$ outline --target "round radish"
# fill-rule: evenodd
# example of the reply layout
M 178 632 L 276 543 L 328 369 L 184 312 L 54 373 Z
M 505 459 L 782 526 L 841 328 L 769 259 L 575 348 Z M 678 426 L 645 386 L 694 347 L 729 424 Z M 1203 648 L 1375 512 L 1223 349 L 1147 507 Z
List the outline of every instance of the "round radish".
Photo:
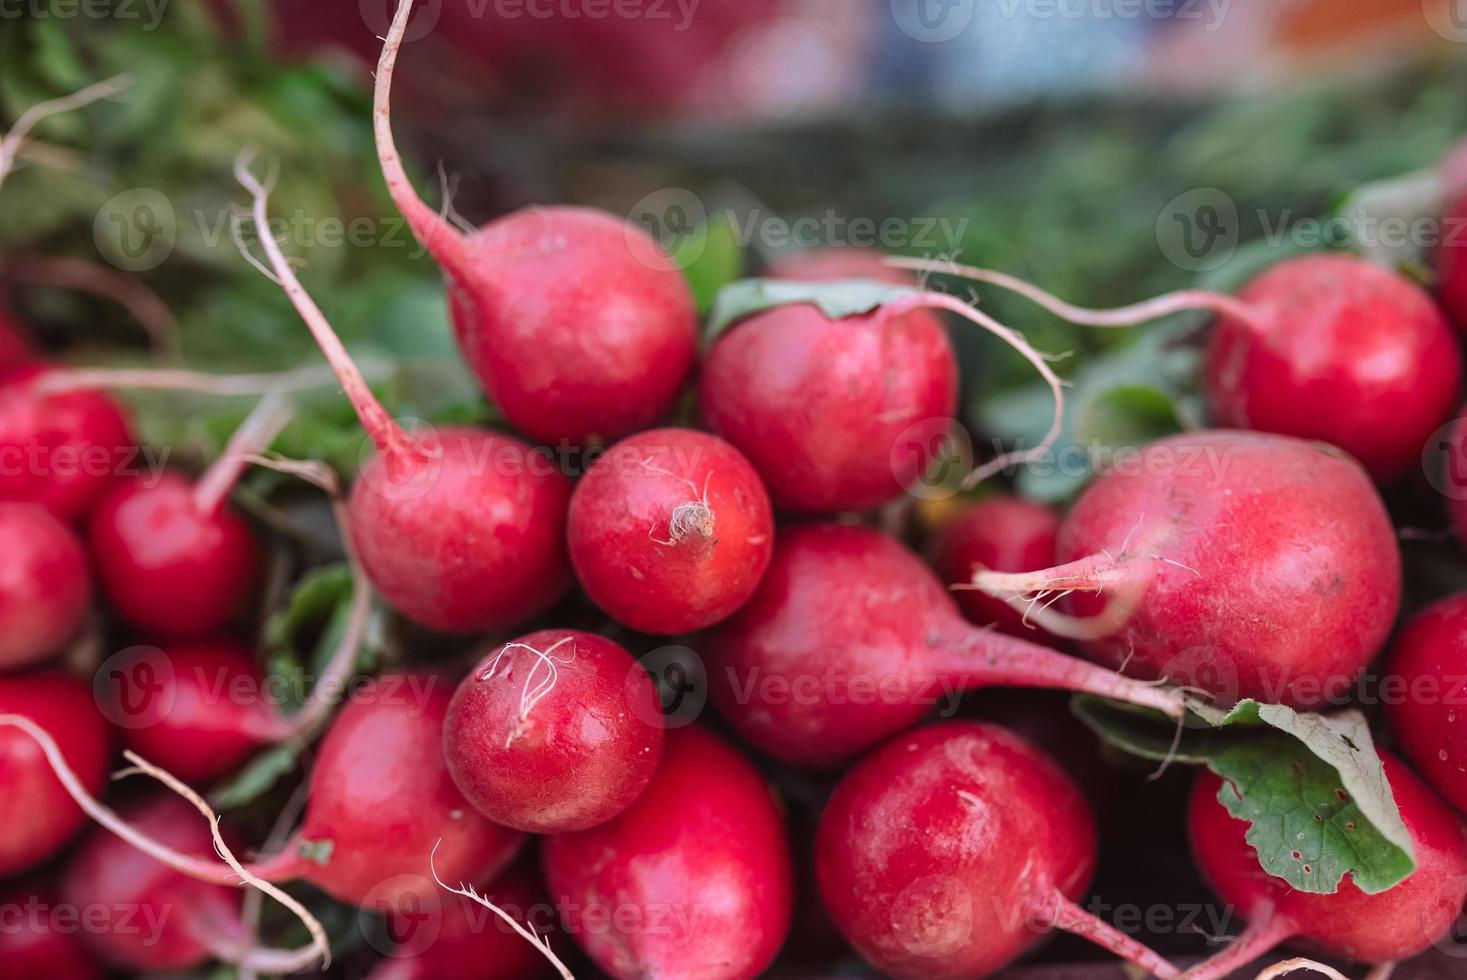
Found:
M 572 565 L 588 596 L 609 615 L 633 629 L 654 634 L 673 634 L 701 630 L 728 617 L 753 593 L 773 551 L 774 527 L 769 501 L 758 475 L 739 452 L 719 438 L 691 430 L 665 429 L 638 434 L 616 445 L 592 465 L 572 495 L 567 528 Z
M 1379 478 L 1395 478 L 1417 463 L 1426 438 L 1452 413 L 1461 383 L 1460 353 L 1454 332 L 1427 292 L 1400 274 L 1357 257 L 1342 255 L 1308 255 L 1278 263 L 1250 282 L 1238 295 L 1252 315 L 1247 319 L 1224 315 L 1214 327 L 1205 365 L 1208 394 L 1214 420 L 1221 426 L 1252 429 L 1326 441 L 1351 453 Z
M 90 600 L 91 586 L 84 550 L 73 532 L 38 504 L 0 502 L 0 553 L 5 556 L 0 565 L 0 670 L 11 670 L 40 662 L 57 653 L 80 628 Z
M 626 650 L 610 640 L 579 631 L 545 630 L 495 647 L 457 687 L 443 727 L 443 753 L 449 773 L 468 801 L 495 823 L 538 834 L 580 830 L 600 824 L 626 809 L 651 781 L 661 756 L 662 738 L 660 698 L 648 675 Z
M 1387 661 L 1382 696 L 1390 722 L 1399 739 L 1401 750 L 1434 789 L 1457 808 L 1467 812 L 1467 594 L 1458 594 L 1439 601 L 1415 617 L 1397 639 Z
M 215 632 L 245 603 L 256 576 L 259 562 L 258 546 L 249 525 L 223 501 L 207 508 L 199 506 L 196 484 L 176 473 L 164 473 L 155 480 L 135 479 L 120 480 L 97 501 L 87 525 L 90 548 L 100 587 L 110 607 L 133 625 L 163 638 L 196 638 Z
M 1096 830 L 1084 798 L 1066 776 L 1037 748 L 1002 727 L 955 721 L 901 735 L 866 758 L 841 781 L 822 816 L 816 842 L 816 868 L 821 894 L 839 929 L 866 960 L 886 975 L 907 980 L 989 976 L 1019 957 L 1053 927 L 1077 933 L 1161 978 L 1177 977 L 1178 971 L 1156 954 L 1075 904 L 1085 894 L 1096 865 Z
M 593 829 L 546 838 L 542 854 L 548 890 L 563 915 L 565 927 L 602 970 L 619 980 L 647 977 L 745 980 L 763 973 L 785 940 L 792 914 L 792 874 L 789 844 L 781 815 L 761 775 L 726 743 L 695 726 L 668 732 L 662 764 L 650 786 L 626 812 Z
M 109 396 L 94 390 L 76 390 L 54 394 L 38 394 L 32 387 L 54 369 L 34 364 L 13 370 L 0 377 L 0 500 L 27 501 L 43 504 L 64 521 L 82 517 L 118 473 L 136 465 L 137 443 L 122 408 Z
M 1467 331 L 1467 182 L 1465 180 L 1459 196 L 1447 209 L 1443 225 L 1443 240 L 1436 257 L 1437 289 L 1441 302 L 1461 330 Z M 1467 163 L 1463 163 L 1463 169 L 1467 171 Z
M 770 278 L 790 281 L 811 282 L 826 282 L 846 280 L 870 280 L 899 286 L 912 285 L 914 277 L 887 264 L 879 251 L 856 247 L 845 246 L 815 248 L 784 256 L 772 262 L 768 272 Z
M 1101 694 L 1181 715 L 1181 694 L 1126 678 L 1096 665 L 1029 642 L 967 624 L 939 579 L 903 545 L 867 527 L 811 525 L 782 529 L 771 566 L 754 597 L 736 616 L 709 634 L 706 655 L 711 695 L 720 711 L 750 744 L 789 763 L 833 768 L 916 723 L 937 706 L 950 703 L 960 691 L 992 685 L 1059 688 Z
M 1395 533 L 1381 500 L 1361 467 L 1336 449 L 1283 436 L 1219 430 L 1180 434 L 1154 442 L 1094 481 L 1064 519 L 1059 541 L 1059 566 L 1032 573 L 979 572 L 973 582 L 993 595 L 1035 597 L 1030 619 L 1055 634 L 1085 640 L 1092 656 L 1146 677 L 1164 678 L 1202 690 L 1224 704 L 1247 697 L 1304 708 L 1346 701 L 1357 678 L 1385 641 L 1399 607 L 1401 564 Z M 1063 595 L 1069 616 L 1046 606 L 1055 595 Z
M 1460 817 L 1438 798 L 1395 757 L 1382 753 L 1385 773 L 1415 848 L 1416 870 L 1400 884 L 1376 895 L 1363 892 L 1347 877 L 1331 895 L 1303 892 L 1261 870 L 1254 849 L 1245 838 L 1250 824 L 1229 814 L 1218 794 L 1225 791 L 1223 779 L 1204 769 L 1195 783 L 1189 810 L 1189 830 L 1197 863 L 1219 897 L 1248 920 L 1248 927 L 1230 947 L 1187 973 L 1189 980 L 1218 980 L 1293 938 L 1336 956 L 1367 963 L 1385 963 L 1409 958 L 1427 949 L 1450 932 L 1467 898 L 1467 832 Z
M 412 0 L 401 0 L 378 65 L 374 112 L 378 153 L 390 194 L 415 234 L 443 268 L 450 287 L 450 304 L 456 333 L 467 363 L 511 423 L 541 442 L 578 444 L 618 438 L 658 422 L 671 410 L 692 367 L 697 339 L 697 317 L 692 293 L 681 271 L 645 231 L 620 217 L 586 208 L 542 207 L 519 211 L 465 235 L 419 198 L 406 176 L 391 134 L 389 100 L 395 61 L 411 14 Z
M 523 843 L 523 835 L 490 822 L 469 804 L 450 777 L 443 758 L 443 731 L 452 693 L 441 677 L 424 674 L 384 675 L 353 691 L 353 700 L 340 711 L 320 744 L 310 779 L 310 793 L 302 826 L 281 853 L 255 866 L 260 876 L 274 882 L 304 877 L 340 901 L 361 905 L 371 896 L 388 901 L 412 892 L 434 891 L 429 859 L 433 853 L 439 873 L 447 882 L 476 881 L 495 874 L 510 862 Z
M 0 824 L 6 829 L 0 840 L 0 878 L 9 877 L 43 861 L 59 850 L 81 827 L 86 817 L 65 790 L 28 734 L 13 728 L 0 728 Z M 0 714 L 19 714 L 54 733 L 61 751 L 83 785 L 95 794 L 105 785 L 112 748 L 110 731 L 85 685 L 59 672 L 0 676 Z
M 107 964 L 119 970 L 150 971 L 185 970 L 199 965 L 241 942 L 240 896 L 236 888 L 198 881 L 164 865 L 110 833 L 98 828 L 90 834 L 69 861 L 63 873 L 62 890 L 64 901 L 80 909 L 101 907 L 115 912 L 116 918 L 81 933 L 86 946 Z M 171 795 L 142 799 L 118 811 L 136 829 L 180 852 L 198 857 L 214 854 L 209 826 L 189 804 Z
M 945 584 L 967 587 L 975 571 L 986 569 L 1007 572 L 1027 572 L 1051 566 L 1055 561 L 1060 518 L 1054 510 L 1040 503 L 997 494 L 974 503 L 938 530 L 934 565 Z M 1037 631 L 1024 623 L 1022 614 L 1003 601 L 969 588 L 959 588 L 954 594 L 966 617 L 976 625 L 995 627 L 1015 636 L 1035 636 Z
M 78 938 L 80 910 L 61 904 L 48 887 L 14 885 L 0 895 L 0 961 L 3 965 L 6 980 L 102 980 L 102 970 L 85 951 Z
M 944 328 L 927 309 L 883 308 L 862 316 L 832 319 L 810 303 L 779 306 L 741 321 L 719 337 L 706 356 L 700 387 L 701 411 L 710 428 L 738 448 L 762 476 L 777 509 L 791 513 L 820 514 L 875 508 L 896 496 L 921 475 L 924 454 L 905 451 L 902 440 L 919 423 L 951 419 L 956 410 L 957 365 Z
M 201 784 L 233 770 L 270 737 L 280 722 L 276 710 L 265 702 L 262 682 L 249 649 L 232 640 L 173 645 L 162 648 L 133 647 L 109 659 L 94 686 L 109 717 L 119 724 L 126 747 L 185 782 Z
M 260 239 L 274 273 L 326 355 L 377 450 L 362 466 L 349 500 L 351 536 L 359 560 L 374 586 L 395 609 L 424 625 L 444 631 L 473 632 L 504 627 L 533 616 L 552 605 L 569 586 L 570 571 L 565 549 L 565 514 L 570 494 L 569 481 L 555 468 L 550 457 L 511 437 L 465 428 L 408 432 L 386 413 L 318 307 L 305 292 L 275 239 L 266 233 Z M 240 160 L 235 175 L 254 197 L 253 217 L 260 228 L 268 228 L 267 192 Z

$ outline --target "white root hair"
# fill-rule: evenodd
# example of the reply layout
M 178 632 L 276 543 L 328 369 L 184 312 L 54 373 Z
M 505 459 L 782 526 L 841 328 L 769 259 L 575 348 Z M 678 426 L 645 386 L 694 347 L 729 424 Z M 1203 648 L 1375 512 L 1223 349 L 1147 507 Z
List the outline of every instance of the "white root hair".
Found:
M 521 694 L 516 723 L 506 739 L 505 746 L 509 746 L 523 731 L 524 725 L 533 709 L 553 691 L 559 681 L 559 667 L 573 662 L 574 658 L 560 659 L 552 656 L 558 648 L 574 641 L 574 636 L 566 636 L 544 651 L 525 643 L 517 642 L 505 643 L 477 677 L 481 681 L 491 680 L 496 674 L 505 655 L 514 650 L 524 650 L 533 655 L 535 659 L 526 677 Z

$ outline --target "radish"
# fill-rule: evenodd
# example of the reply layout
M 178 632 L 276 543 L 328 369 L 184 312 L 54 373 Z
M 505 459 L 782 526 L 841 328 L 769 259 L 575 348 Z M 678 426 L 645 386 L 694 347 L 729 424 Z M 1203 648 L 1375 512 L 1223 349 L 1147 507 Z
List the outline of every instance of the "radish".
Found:
M 899 543 L 868 527 L 808 525 L 782 529 L 769 570 L 755 595 L 740 612 L 709 635 L 705 653 L 711 695 L 720 712 L 750 745 L 790 763 L 832 769 L 919 721 L 935 707 L 952 701 L 960 691 L 995 685 L 1054 688 L 1095 693 L 1182 716 L 1182 693 L 1134 680 L 1039 645 L 969 625 L 938 578 Z
M 460 791 L 480 812 L 496 823 L 537 834 L 581 830 L 600 824 L 626 809 L 652 779 L 663 749 L 659 695 L 649 676 L 624 648 L 609 640 L 581 631 L 544 630 L 493 648 L 456 689 L 443 728 L 442 749 L 448 771 Z
M 359 559 L 373 585 L 395 609 L 423 625 L 449 632 L 475 632 L 508 626 L 544 611 L 564 594 L 571 578 L 563 533 L 571 486 L 547 455 L 514 438 L 468 428 L 408 432 L 392 419 L 373 393 L 317 306 L 304 291 L 274 237 L 259 235 L 276 277 L 324 352 L 378 451 L 364 463 L 351 494 L 349 508 L 352 540 Z M 240 158 L 235 175 L 254 196 L 253 219 L 260 229 L 268 228 L 267 191 L 247 170 L 247 159 Z
M 90 601 L 91 583 L 84 550 L 73 532 L 40 506 L 28 503 L 0 502 L 0 553 L 5 556 L 0 566 L 0 670 L 10 670 L 38 663 L 59 652 L 81 626 Z
M 843 246 L 814 248 L 784 256 L 772 262 L 768 272 L 769 278 L 808 282 L 828 282 L 846 280 L 868 280 L 900 286 L 912 285 L 914 277 L 889 265 L 879 251 L 859 247 Z
M 536 948 L 487 909 L 460 895 L 443 895 L 439 906 L 421 907 L 415 903 L 401 910 L 388 910 L 386 931 L 390 944 L 384 951 L 387 957 L 367 975 L 367 980 L 538 980 L 551 974 L 548 963 Z M 538 862 L 521 861 L 494 880 L 483 893 L 488 900 L 542 937 L 556 930 L 554 911 L 545 895 Z
M 0 305 L 0 376 L 15 368 L 21 366 L 33 359 L 35 354 L 32 344 L 20 324 L 12 318 L 4 307 Z
M 102 970 L 81 946 L 76 934 L 80 929 L 80 911 L 60 903 L 48 886 L 14 885 L 0 895 L 0 922 L 6 923 L 0 930 L 0 958 L 7 980 L 102 980 Z
M 71 521 L 83 517 L 120 471 L 134 467 L 139 448 L 124 411 L 111 397 L 97 390 L 81 389 L 49 394 L 38 389 L 41 381 L 58 370 L 33 363 L 0 375 L 0 500 L 40 502 L 63 520 Z
M 1060 519 L 1053 509 L 1029 500 L 997 494 L 974 503 L 938 530 L 933 564 L 944 582 L 959 589 L 955 596 L 966 617 L 977 626 L 992 626 L 1013 635 L 1032 636 L 1036 632 L 1023 621 L 1023 615 L 1004 602 L 967 587 L 975 571 L 986 569 L 1007 572 L 1026 572 L 1048 567 L 1055 562 Z
M 10 877 L 51 857 L 75 835 L 85 820 L 84 812 L 72 801 L 26 733 L 0 727 L 0 824 L 6 831 L 0 842 L 0 878 Z M 110 731 L 86 687 L 68 675 L 49 673 L 0 675 L 0 714 L 20 714 L 56 734 L 61 752 L 86 790 L 97 794 L 105 784 L 112 748 Z
M 1441 302 L 1461 330 L 1467 331 L 1467 182 L 1463 184 L 1460 194 L 1448 207 L 1443 224 L 1443 240 L 1436 257 L 1437 292 Z
M 547 837 L 541 852 L 548 890 L 562 913 L 564 926 L 601 969 L 618 980 L 650 977 L 743 980 L 762 974 L 786 939 L 792 915 L 792 873 L 790 849 L 781 813 L 761 775 L 727 743 L 695 726 L 667 732 L 662 764 L 651 784 L 630 808 L 608 822 L 589 830 Z
M 586 593 L 604 612 L 633 629 L 654 634 L 674 634 L 701 630 L 728 617 L 751 596 L 766 568 L 773 548 L 774 528 L 769 499 L 757 473 L 735 448 L 715 436 L 684 429 L 662 429 L 636 435 L 614 446 L 591 466 L 571 497 L 567 529 L 572 565 Z
M 761 474 L 777 509 L 797 515 L 870 510 L 892 499 L 921 475 L 927 457 L 904 444 L 915 425 L 951 419 L 956 410 L 958 371 L 944 327 L 926 308 L 893 302 L 865 315 L 835 320 L 810 303 L 779 306 L 747 318 L 722 334 L 707 353 L 700 385 L 701 410 L 708 427 L 738 448 Z
M 1188 684 L 1227 704 L 1246 697 L 1303 708 L 1346 702 L 1352 686 L 1388 636 L 1400 603 L 1401 565 L 1394 529 L 1377 493 L 1360 465 L 1332 448 L 1277 435 L 1216 430 L 1180 434 L 1162 439 L 1123 459 L 1087 489 L 1062 522 L 1057 567 L 1029 573 L 978 572 L 973 584 L 1031 609 L 1031 620 L 1054 634 L 1086 641 L 1091 656 L 1148 677 Z M 1063 595 L 1068 614 L 1033 602 Z
M 816 872 L 822 896 L 838 927 L 864 959 L 886 975 L 907 980 L 989 976 L 1016 959 L 1054 928 L 1078 934 L 1164 980 L 1178 976 L 1178 971 L 1158 955 L 1079 906 L 1096 868 L 1096 827 L 1083 796 L 1063 772 L 1036 747 L 1001 727 L 954 721 L 900 735 L 862 761 L 841 781 L 823 814 L 816 839 Z
M 125 746 L 184 781 L 195 784 L 207 782 L 235 769 L 259 746 L 272 739 L 281 724 L 275 707 L 266 703 L 263 685 L 249 649 L 230 639 L 162 647 L 133 647 L 109 659 L 94 684 L 108 717 L 119 723 Z
M 1386 675 L 1381 692 L 1387 714 L 1402 751 L 1432 788 L 1460 810 L 1467 811 L 1467 593 L 1444 598 L 1414 617 L 1398 637 L 1386 662 Z
M 1247 284 L 1237 298 L 1202 290 L 1186 290 L 1117 310 L 1090 310 L 1070 305 L 1017 278 L 988 270 L 918 259 L 888 259 L 894 267 L 952 274 L 1014 290 L 1074 323 L 1095 326 L 1127 326 L 1191 309 L 1210 310 L 1219 315 L 1205 364 L 1209 403 L 1216 423 L 1327 441 L 1353 454 L 1380 480 L 1394 479 L 1414 465 L 1428 436 L 1449 416 L 1460 386 L 1460 354 L 1450 327 L 1424 291 L 1403 276 L 1351 255 L 1301 255 L 1278 263 Z
M 1196 861 L 1217 894 L 1247 920 L 1248 928 L 1226 949 L 1187 973 L 1188 980 L 1217 980 L 1292 939 L 1334 955 L 1356 961 L 1380 964 L 1406 959 L 1424 951 L 1450 933 L 1467 897 L 1467 832 L 1461 818 L 1427 788 L 1401 761 L 1382 751 L 1384 771 L 1415 849 L 1416 870 L 1401 883 L 1379 894 L 1366 894 L 1347 877 L 1333 894 L 1310 894 L 1264 872 L 1245 836 L 1250 824 L 1229 814 L 1218 795 L 1235 791 L 1209 770 L 1201 772 L 1195 784 L 1187 818 Z
M 412 0 L 400 1 L 378 65 L 374 112 L 377 151 L 390 194 L 415 235 L 441 265 L 448 281 L 455 331 L 469 367 L 510 422 L 539 442 L 580 444 L 618 438 L 654 424 L 670 412 L 691 369 L 696 347 L 697 318 L 692 292 L 680 270 L 645 231 L 622 218 L 587 208 L 544 207 L 521 210 L 466 235 L 419 199 L 405 173 L 392 136 L 389 103 L 395 62 L 412 10 Z

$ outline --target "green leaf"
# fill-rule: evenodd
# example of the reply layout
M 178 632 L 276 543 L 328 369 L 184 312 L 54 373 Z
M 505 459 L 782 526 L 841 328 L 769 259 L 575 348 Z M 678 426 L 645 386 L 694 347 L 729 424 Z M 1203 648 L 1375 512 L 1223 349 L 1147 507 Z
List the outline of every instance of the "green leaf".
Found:
M 294 771 L 297 766 L 300 746 L 278 745 L 259 754 L 227 782 L 210 793 L 210 800 L 216 808 L 223 810 L 237 809 L 248 805 L 269 791 L 283 777 Z
M 885 303 L 918 293 L 916 289 L 863 280 L 849 280 L 820 283 L 791 282 L 769 279 L 746 279 L 729 284 L 719 291 L 712 308 L 705 340 L 710 343 L 739 320 L 778 306 L 803 303 L 815 304 L 826 316 L 836 319 L 868 313 Z
M 727 218 L 716 214 L 709 223 L 700 227 L 692 234 L 681 238 L 671 256 L 683 270 L 693 292 L 699 314 L 706 314 L 712 307 L 720 290 L 741 277 L 744 267 L 744 254 L 735 231 Z
M 1141 757 L 1206 766 L 1225 780 L 1218 797 L 1232 815 L 1251 824 L 1247 834 L 1264 870 L 1302 891 L 1323 894 L 1334 893 L 1347 873 L 1361 890 L 1376 894 L 1395 886 L 1415 869 L 1414 847 L 1402 821 L 1364 717 L 1353 709 L 1329 716 L 1299 713 L 1287 707 L 1246 700 L 1227 712 L 1191 700 L 1189 722 L 1178 734 L 1175 722 L 1156 713 L 1082 695 L 1072 702 L 1076 715 L 1114 746 Z
M 304 671 L 323 664 L 338 643 L 352 592 L 352 575 L 346 564 L 334 564 L 313 570 L 302 577 L 282 608 L 274 612 L 266 622 L 264 634 L 272 670 L 276 672 Z M 290 685 L 289 690 L 299 690 L 298 686 Z

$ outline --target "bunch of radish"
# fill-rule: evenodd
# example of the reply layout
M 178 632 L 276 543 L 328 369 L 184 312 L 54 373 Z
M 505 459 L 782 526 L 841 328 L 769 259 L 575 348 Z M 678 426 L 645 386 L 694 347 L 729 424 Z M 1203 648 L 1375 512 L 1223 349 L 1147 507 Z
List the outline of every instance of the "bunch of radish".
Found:
M 462 360 L 505 421 L 501 428 L 408 424 L 393 417 L 296 273 L 311 255 L 269 235 L 270 193 L 243 152 L 235 167 L 262 254 L 246 257 L 278 286 L 361 423 L 366 451 L 354 474 L 268 452 L 291 418 L 287 377 L 212 377 L 181 370 L 84 371 L 44 361 L 18 326 L 0 320 L 0 463 L 0 544 L 0 908 L 131 908 L 155 929 L 103 925 L 72 936 L 46 914 L 0 932 L 0 975 L 24 978 L 195 970 L 217 960 L 248 976 L 325 969 L 333 950 L 320 909 L 352 909 L 372 953 L 342 942 L 372 978 L 587 976 L 745 980 L 775 965 L 798 922 L 827 920 L 851 954 L 882 975 L 919 980 L 995 975 L 1059 931 L 1153 977 L 1214 980 L 1290 943 L 1350 962 L 1392 964 L 1442 941 L 1467 899 L 1467 702 L 1397 703 L 1387 714 L 1403 758 L 1382 751 L 1377 781 L 1398 815 L 1412 869 L 1382 891 L 1343 877 L 1332 891 L 1304 892 L 1265 870 L 1252 827 L 1235 812 L 1250 787 L 1204 771 L 1175 821 L 1189 830 L 1199 872 L 1247 927 L 1211 959 L 1177 965 L 1086 905 L 1105 845 L 1085 792 L 1038 744 L 1001 725 L 951 717 L 966 691 L 1043 688 L 1186 729 L 1244 702 L 1323 727 L 1384 650 L 1390 678 L 1467 689 L 1467 596 L 1431 605 L 1390 642 L 1402 604 L 1402 552 L 1379 486 L 1402 480 L 1458 405 L 1465 262 L 1448 246 L 1437 259 L 1437 295 L 1397 273 L 1344 254 L 1287 259 L 1231 295 L 1189 290 L 1112 312 L 1076 308 L 1001 272 L 856 252 L 817 252 L 772 263 L 761 302 L 700 334 L 698 311 L 683 271 L 641 228 L 609 212 L 555 205 L 523 210 L 466 233 L 418 196 L 394 142 L 389 95 L 414 0 L 399 0 L 381 52 L 372 111 L 377 153 L 392 200 L 439 267 Z M 958 416 L 959 371 L 948 330 L 981 327 L 1024 355 L 1056 395 L 1045 442 L 978 464 L 965 487 L 1047 452 L 1064 423 L 1062 385 L 1043 354 L 975 305 L 918 284 L 910 271 L 946 272 L 1016 290 L 1077 323 L 1114 328 L 1190 308 L 1214 312 L 1201 377 L 1214 427 L 1157 439 L 1062 509 L 1003 493 L 971 497 L 931 526 L 925 554 L 908 545 L 906 503 L 934 460 L 908 443 Z M 236 490 L 255 464 L 305 478 L 328 496 L 352 582 L 330 655 L 293 711 L 268 693 L 278 676 L 257 652 L 269 531 Z M 119 389 L 171 386 L 259 400 L 214 460 L 191 470 L 124 472 L 141 447 Z M 272 766 L 299 777 L 268 836 L 213 804 Z M 305 926 L 306 943 L 279 949 L 263 937 L 261 900 L 278 901 Z M 400 642 L 368 663 L 360 655 L 389 622 Z M 692 722 L 679 709 L 693 691 L 712 709 Z M 574 471 L 551 451 L 565 446 L 594 461 Z M 120 749 L 134 778 L 113 789 Z

